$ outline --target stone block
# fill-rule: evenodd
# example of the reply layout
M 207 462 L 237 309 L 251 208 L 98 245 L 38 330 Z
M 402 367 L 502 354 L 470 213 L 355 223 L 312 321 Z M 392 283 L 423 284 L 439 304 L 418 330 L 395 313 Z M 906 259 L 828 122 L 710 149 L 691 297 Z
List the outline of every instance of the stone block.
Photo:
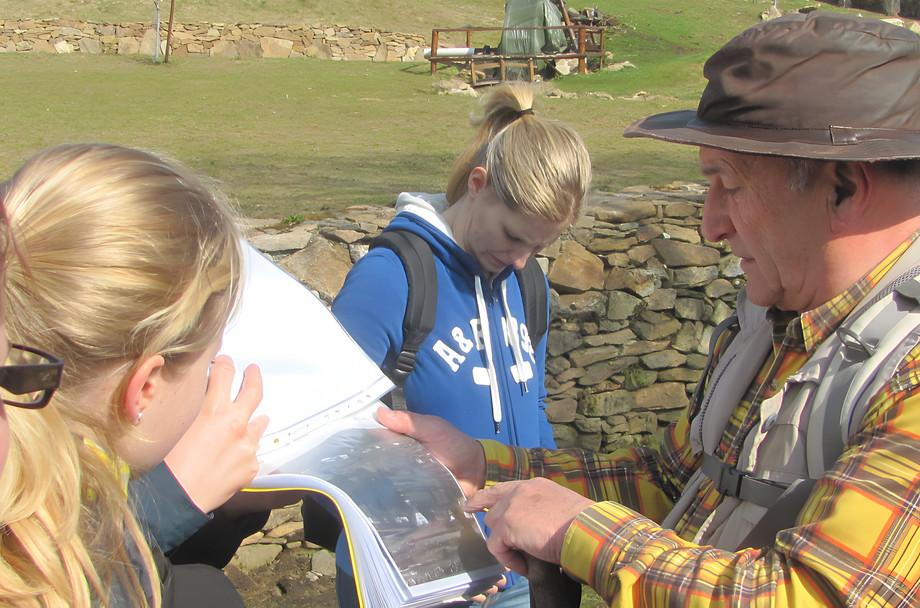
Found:
M 234 42 L 222 40 L 217 40 L 209 51 L 209 55 L 213 57 L 219 57 L 231 59 L 238 59 L 240 56 L 239 49 L 236 43 Z
M 335 578 L 336 574 L 335 559 L 335 554 L 327 550 L 321 550 L 313 553 L 311 564 L 311 570 L 326 577 Z
M 714 298 L 720 298 L 730 294 L 734 294 L 738 291 L 731 282 L 725 279 L 719 278 L 706 285 L 703 292 L 709 297 Z
M 136 38 L 118 38 L 118 55 L 137 55 L 141 49 L 141 42 Z
M 647 218 L 657 217 L 658 209 L 653 203 L 614 195 L 613 196 L 599 194 L 591 198 L 589 205 L 593 209 L 595 218 L 601 221 L 616 224 L 626 222 L 632 222 Z
M 682 201 L 670 201 L 662 206 L 663 216 L 671 218 L 683 218 L 694 217 L 699 215 L 703 205 Z
M 603 439 L 603 435 L 599 432 L 595 433 L 580 433 L 576 441 L 576 447 L 593 452 L 599 451 L 601 447 Z
M 638 362 L 636 357 L 621 356 L 617 358 L 604 361 L 588 366 L 585 370 L 585 374 L 577 379 L 577 384 L 581 386 L 595 386 L 610 379 L 616 373 Z
M 577 399 L 572 398 L 557 399 L 549 400 L 546 407 L 546 415 L 550 423 L 568 423 L 574 421 L 578 405 Z
M 700 320 L 707 319 L 713 311 L 713 307 L 702 299 L 694 298 L 678 298 L 675 303 L 674 309 L 675 315 L 679 318 L 687 320 Z
M 624 390 L 613 391 L 598 393 L 586 396 L 581 399 L 578 406 L 578 412 L 586 417 L 607 417 L 619 414 L 624 414 L 632 410 L 635 405 L 635 400 L 634 393 Z
M 576 241 L 566 241 L 562 245 L 558 256 L 551 266 L 548 278 L 551 285 L 561 293 L 570 293 L 602 288 L 604 281 L 604 262 Z
M 44 40 L 35 40 L 31 45 L 31 51 L 33 52 L 53 54 L 57 53 L 57 51 L 48 41 Z
M 633 328 L 639 337 L 645 340 L 652 341 L 668 337 L 678 332 L 681 327 L 681 323 L 675 319 L 668 319 L 659 323 L 637 322 L 633 324 Z
M 614 268 L 608 274 L 604 286 L 606 290 L 624 290 L 640 297 L 645 297 L 649 296 L 657 290 L 661 285 L 661 277 L 655 272 L 639 268 Z
M 607 299 L 604 293 L 596 291 L 583 292 L 585 293 L 561 295 L 555 305 L 554 315 L 563 319 L 584 319 L 599 318 L 605 315 L 607 304 Z
M 237 49 L 240 59 L 258 58 L 262 56 L 262 50 L 260 45 L 254 41 L 250 40 L 240 40 L 237 44 Z
M 577 350 L 569 353 L 568 357 L 575 366 L 582 367 L 586 367 L 595 363 L 611 359 L 620 355 L 620 346 L 601 346 Z
M 552 427 L 553 436 L 558 448 L 562 449 L 576 447 L 576 442 L 578 438 L 578 432 L 574 427 L 561 424 L 553 424 Z
M 659 370 L 678 367 L 682 365 L 686 362 L 686 356 L 675 350 L 665 350 L 657 352 L 650 353 L 641 357 L 642 364 L 648 368 L 654 370 Z
M 618 320 L 627 319 L 633 316 L 640 307 L 642 300 L 628 293 L 621 291 L 614 291 L 609 294 L 608 301 L 607 318 L 611 320 Z
M 622 355 L 625 356 L 635 357 L 644 355 L 652 352 L 656 352 L 667 348 L 669 344 L 667 340 L 653 341 L 640 340 L 640 341 L 631 342 L 623 347 Z
M 678 268 L 673 271 L 672 282 L 672 287 L 702 287 L 719 277 L 719 269 L 715 266 L 704 266 L 706 267 L 692 266 L 694 267 Z
M 658 379 L 664 382 L 681 382 L 687 384 L 694 384 L 698 382 L 702 376 L 702 371 L 685 367 L 680 367 L 676 368 L 663 370 L 658 374 Z
M 627 328 L 616 331 L 588 336 L 583 341 L 589 346 L 623 345 L 635 340 L 637 335 L 631 330 Z
M 260 251 L 277 254 L 288 251 L 292 252 L 302 249 L 310 244 L 317 227 L 310 224 L 300 224 L 285 232 L 280 232 L 276 234 L 258 234 L 251 237 L 249 241 L 253 246 Z
M 93 38 L 81 38 L 78 43 L 80 52 L 85 54 L 96 55 L 103 53 L 103 47 L 101 42 Z
M 672 224 L 662 224 L 662 236 L 667 235 L 672 240 L 680 241 L 692 244 L 699 244 L 703 241 L 698 228 L 689 228 L 685 226 L 680 226 Z
M 259 543 L 240 547 L 233 559 L 233 561 L 242 572 L 250 572 L 256 570 L 273 562 L 284 548 L 276 544 L 263 544 Z
M 334 56 L 331 47 L 326 44 L 314 42 L 314 43 L 306 48 L 305 53 L 307 57 L 322 59 L 330 59 Z
M 577 417 L 574 422 L 574 425 L 580 433 L 591 433 L 589 434 L 600 433 L 603 431 L 603 424 L 604 420 L 602 418 L 594 417 L 589 418 L 583 417 Z
M 647 310 L 656 311 L 669 310 L 674 307 L 677 297 L 677 290 L 669 288 L 662 288 L 655 291 L 646 298 L 645 302 Z
M 307 247 L 281 260 L 280 266 L 313 289 L 326 301 L 330 301 L 343 285 L 345 277 L 352 266 L 347 248 L 330 242 L 322 238 L 312 239 Z
M 293 46 L 293 41 L 279 38 L 269 37 L 264 37 L 259 40 L 263 58 L 286 58 L 290 56 Z
M 672 409 L 686 406 L 689 400 L 683 383 L 673 382 L 661 383 L 635 391 L 633 395 L 635 409 Z
M 717 265 L 720 259 L 720 255 L 718 250 L 705 246 L 686 243 L 671 239 L 659 238 L 651 242 L 662 261 L 670 268 L 678 268 L 692 266 L 706 266 Z

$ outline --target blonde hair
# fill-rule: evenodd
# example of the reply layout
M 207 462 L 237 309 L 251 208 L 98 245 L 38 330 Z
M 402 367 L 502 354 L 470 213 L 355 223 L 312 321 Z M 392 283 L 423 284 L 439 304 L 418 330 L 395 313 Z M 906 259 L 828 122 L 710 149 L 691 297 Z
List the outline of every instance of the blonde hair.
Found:
M 591 180 L 591 164 L 589 155 L 581 138 L 573 129 L 561 123 L 542 118 L 533 113 L 534 87 L 521 83 L 507 83 L 495 87 L 483 100 L 483 116 L 472 121 L 478 130 L 474 140 L 455 161 L 448 183 L 447 198 L 452 205 L 466 194 L 469 175 L 475 167 L 480 166 L 486 169 L 490 185 L 500 199 L 513 210 L 557 222 L 572 222 L 579 214 Z
M 178 371 L 220 336 L 238 296 L 241 257 L 237 219 L 231 207 L 200 179 L 179 166 L 147 152 L 109 145 L 70 145 L 45 150 L 28 161 L 10 180 L 4 198 L 12 235 L 23 260 L 9 259 L 6 285 L 7 327 L 11 340 L 29 342 L 66 360 L 62 385 L 45 411 L 11 411 L 11 456 L 0 482 L 0 496 L 18 496 L 18 521 L 7 521 L 2 558 L 0 593 L 10 584 L 12 569 L 34 589 L 33 597 L 38 604 L 87 605 L 89 601 L 107 603 L 115 583 L 133 604 L 146 605 L 144 583 L 150 583 L 155 605 L 159 603 L 159 578 L 114 466 L 84 439 L 99 445 L 104 453 L 115 454 L 113 444 L 133 427 L 119 413 L 125 387 L 120 385 L 104 408 L 85 406 L 84 391 L 113 370 L 127 380 L 137 364 L 152 355 L 163 354 L 167 370 Z M 49 458 L 37 436 L 70 430 L 78 439 L 54 448 L 62 453 Z M 138 575 L 125 539 L 126 535 L 142 555 L 148 581 Z M 63 542 L 71 548 L 65 552 L 55 549 Z

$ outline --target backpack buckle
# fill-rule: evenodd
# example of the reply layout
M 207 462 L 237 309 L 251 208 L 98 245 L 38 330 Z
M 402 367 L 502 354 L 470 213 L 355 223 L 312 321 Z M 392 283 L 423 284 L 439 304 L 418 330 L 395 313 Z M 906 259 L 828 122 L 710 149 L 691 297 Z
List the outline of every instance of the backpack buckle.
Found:
M 854 362 L 861 362 L 871 357 L 876 351 L 876 346 L 866 341 L 858 334 L 847 327 L 840 327 L 837 332 L 845 349 L 844 356 L 847 361 Z

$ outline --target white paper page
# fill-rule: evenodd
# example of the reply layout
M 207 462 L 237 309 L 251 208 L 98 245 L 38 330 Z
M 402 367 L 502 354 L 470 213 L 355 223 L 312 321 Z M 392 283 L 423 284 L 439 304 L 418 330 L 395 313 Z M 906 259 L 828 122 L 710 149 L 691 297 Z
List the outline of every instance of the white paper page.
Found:
M 259 364 L 263 378 L 263 399 L 255 414 L 267 414 L 271 420 L 258 448 L 263 473 L 270 471 L 290 458 L 296 442 L 310 431 L 377 401 L 394 386 L 351 338 L 321 301 L 296 279 L 278 267 L 246 242 L 244 248 L 244 282 L 240 305 L 224 334 L 222 352 L 233 358 L 237 368 L 236 389 L 241 383 L 243 369 L 250 363 Z

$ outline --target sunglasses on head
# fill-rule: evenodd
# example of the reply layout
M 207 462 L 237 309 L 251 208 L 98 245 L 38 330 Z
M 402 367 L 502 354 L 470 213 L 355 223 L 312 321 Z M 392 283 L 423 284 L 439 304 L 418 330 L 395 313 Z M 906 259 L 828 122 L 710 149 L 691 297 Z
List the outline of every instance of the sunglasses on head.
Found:
M 60 384 L 64 364 L 63 360 L 36 348 L 11 343 L 6 361 L 0 367 L 0 398 L 5 405 L 23 408 L 34 409 L 45 407 Z

